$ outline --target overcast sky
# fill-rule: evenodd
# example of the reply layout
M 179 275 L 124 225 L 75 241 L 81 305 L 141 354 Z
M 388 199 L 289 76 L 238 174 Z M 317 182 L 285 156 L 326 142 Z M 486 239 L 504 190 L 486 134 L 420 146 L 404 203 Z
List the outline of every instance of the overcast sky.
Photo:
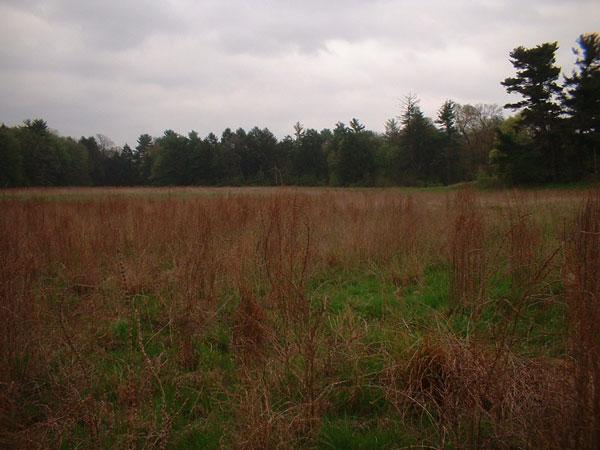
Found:
M 133 145 L 141 132 L 159 136 L 167 128 L 185 134 L 194 128 L 202 135 L 229 127 L 269 127 L 279 138 L 291 132 L 296 120 L 318 130 L 357 117 L 371 129 L 382 130 L 386 119 L 400 114 L 400 99 L 409 92 L 417 94 L 426 113 L 432 115 L 447 97 L 461 103 L 505 103 L 509 100 L 499 82 L 513 72 L 507 54 L 518 45 L 531 46 L 556 39 L 559 43 L 558 63 L 570 73 L 574 59 L 571 49 L 580 33 L 597 30 L 600 20 L 600 0 L 562 0 L 413 1 L 403 0 L 97 0 L 0 0 L 0 121 L 13 126 L 28 118 L 45 118 L 51 128 L 70 136 L 105 134 L 121 146 L 126 141 Z

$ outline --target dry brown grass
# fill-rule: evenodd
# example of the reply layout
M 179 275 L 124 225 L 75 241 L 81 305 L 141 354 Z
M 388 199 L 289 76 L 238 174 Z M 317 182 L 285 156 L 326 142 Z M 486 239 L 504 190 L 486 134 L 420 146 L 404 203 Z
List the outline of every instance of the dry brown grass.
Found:
M 513 283 L 517 288 L 527 288 L 534 279 L 540 240 L 540 231 L 531 213 L 524 204 L 524 202 L 518 192 L 513 192 L 509 200 L 508 215 L 510 227 L 508 232 L 509 264 L 510 275 Z
M 323 419 L 347 410 L 367 411 L 383 401 L 387 412 L 377 422 L 397 424 L 420 438 L 414 442 L 458 448 L 596 448 L 600 438 L 600 361 L 598 292 L 600 203 L 596 192 L 577 216 L 575 206 L 581 192 L 518 192 L 507 203 L 504 193 L 479 193 L 467 190 L 445 193 L 391 190 L 257 189 L 98 190 L 24 190 L 7 192 L 0 200 L 0 293 L 4 318 L 0 330 L 0 447 L 98 447 L 167 448 L 191 425 L 213 420 L 216 408 L 222 413 L 219 447 L 260 448 L 316 447 Z M 385 301 L 385 315 L 373 317 L 349 306 L 335 313 L 330 307 L 331 297 L 344 286 L 327 287 L 323 277 L 348 277 L 357 270 L 393 287 L 395 299 Z M 545 325 L 526 321 L 564 299 L 569 327 L 567 352 L 549 357 L 530 336 Z M 414 318 L 404 303 L 407 296 L 426 291 L 430 271 L 449 276 L 442 308 Z M 511 285 L 518 287 L 520 298 L 492 298 L 492 278 L 507 268 Z M 566 233 L 565 260 L 552 250 Z M 561 264 L 565 294 L 555 286 Z M 495 304 L 514 303 L 514 312 L 501 310 Z M 382 392 L 383 398 L 368 399 L 372 392 Z M 452 321 L 468 320 L 466 330 Z
M 600 194 L 596 192 L 589 195 L 575 222 L 574 230 L 566 241 L 566 263 L 563 271 L 569 324 L 569 353 L 572 360 L 571 372 L 565 376 L 573 377 L 574 389 L 574 408 L 569 425 L 569 444 L 582 449 L 598 448 L 600 444 L 600 281 Z
M 452 272 L 450 289 L 452 302 L 459 308 L 469 307 L 478 309 L 484 298 L 485 292 L 486 257 L 485 232 L 484 218 L 476 196 L 471 190 L 460 190 L 456 195 L 452 204 L 453 219 L 449 243 Z
M 388 398 L 399 411 L 410 411 L 420 417 L 421 422 L 430 424 L 436 432 L 430 439 L 430 444 L 440 449 L 459 443 L 460 448 L 470 449 L 493 448 L 560 448 L 557 427 L 568 408 L 568 393 L 561 377 L 564 372 L 563 362 L 556 360 L 523 358 L 508 352 L 499 366 L 496 351 L 484 343 L 473 341 L 465 341 L 445 332 L 429 334 L 412 354 L 408 355 L 406 360 L 390 368 L 386 385 Z

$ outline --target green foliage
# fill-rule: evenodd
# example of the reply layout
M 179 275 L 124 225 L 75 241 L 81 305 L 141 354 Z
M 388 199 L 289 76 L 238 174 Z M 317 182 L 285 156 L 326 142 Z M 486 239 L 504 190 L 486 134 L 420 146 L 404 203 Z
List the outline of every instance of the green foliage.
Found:
M 398 302 L 394 294 L 394 286 L 390 284 L 382 284 L 380 280 L 374 276 L 366 276 L 359 274 L 350 277 L 346 275 L 344 280 L 340 280 L 331 291 L 327 291 L 326 294 L 330 298 L 329 305 L 332 311 L 339 313 L 349 306 L 362 317 L 373 319 L 383 317 L 386 308 Z
M 97 186 L 106 184 L 106 180 L 105 155 L 101 150 L 96 139 L 92 136 L 88 137 L 81 137 L 79 142 L 86 150 L 88 154 L 89 164 L 89 175 L 93 185 Z
M 190 185 L 192 180 L 192 175 L 191 171 L 193 155 L 191 145 L 188 138 L 180 135 L 171 130 L 167 130 L 161 138 L 157 139 L 157 144 L 158 148 L 152 169 L 152 173 L 151 177 L 154 182 L 160 185 Z
M 376 138 L 372 132 L 365 131 L 365 127 L 356 119 L 352 119 L 350 128 L 340 122 L 334 130 L 332 139 L 328 144 L 328 161 L 330 169 L 330 184 L 346 186 L 365 185 L 372 185 L 374 181 L 375 165 L 374 145 Z
M 565 85 L 566 91 L 561 99 L 568 118 L 567 122 L 570 147 L 569 158 L 572 162 L 572 180 L 584 177 L 591 172 L 597 177 L 600 169 L 599 165 L 600 131 L 600 33 L 591 33 L 579 36 L 578 43 L 580 48 L 575 51 L 577 58 L 576 64 L 577 70 L 573 72 L 571 76 L 565 78 Z
M 239 132 L 235 134 L 228 128 L 222 134 L 221 140 L 214 159 L 214 176 L 219 181 L 215 184 L 226 185 L 238 185 L 243 184 L 241 168 L 241 157 L 238 152 L 241 144 L 242 137 Z
M 516 47 L 510 54 L 511 62 L 517 71 L 516 77 L 506 78 L 501 84 L 506 87 L 508 93 L 518 93 L 524 98 L 517 102 L 507 104 L 505 107 L 513 109 L 523 109 L 522 115 L 524 124 L 531 126 L 536 134 L 546 132 L 547 128 L 558 117 L 559 109 L 553 97 L 560 93 L 561 89 L 557 82 L 560 72 L 560 68 L 555 66 L 555 53 L 559 45 L 555 42 L 541 44 L 533 48 Z
M 133 157 L 136 170 L 136 184 L 146 184 L 150 180 L 152 165 L 152 157 L 151 153 L 153 142 L 153 140 L 151 136 L 147 134 L 143 134 L 139 136 Z
M 291 141 L 291 172 L 293 181 L 297 184 L 302 185 L 321 185 L 326 183 L 328 178 L 328 172 L 327 159 L 323 149 L 326 142 L 324 136 L 316 130 L 312 129 L 305 130 L 297 127 L 295 140 Z
M 112 335 L 117 342 L 121 343 L 125 343 L 129 337 L 130 329 L 129 321 L 123 318 L 119 318 L 113 322 L 110 326 L 110 330 Z
M 446 267 L 430 267 L 425 272 L 424 279 L 406 287 L 403 293 L 403 305 L 406 312 L 412 320 L 419 322 L 430 320 L 430 313 L 433 311 L 445 311 L 448 307 L 448 296 L 450 279 L 450 275 Z
M 199 424 L 190 424 L 186 423 L 179 427 L 182 431 L 176 435 L 168 448 L 185 450 L 216 449 L 222 448 L 221 443 L 222 431 L 217 424 L 211 424 L 211 426 L 207 426 L 201 423 Z
M 418 105 L 419 101 L 416 96 L 410 94 L 404 98 L 404 109 L 401 119 L 402 128 L 400 132 L 396 156 L 397 182 L 408 185 L 415 184 L 438 184 L 444 180 L 445 172 L 445 163 L 443 153 L 438 143 L 438 133 L 431 120 L 425 116 Z
M 502 110 L 499 106 L 491 104 L 474 104 L 456 105 L 455 111 L 459 145 L 459 160 L 457 166 L 457 176 L 459 180 L 473 180 L 479 172 L 490 169 L 489 160 L 489 153 L 494 147 L 497 127 L 502 123 Z
M 542 183 L 546 178 L 546 172 L 540 162 L 542 156 L 540 148 L 534 145 L 534 140 L 529 131 L 521 126 L 521 117 L 515 117 L 505 121 L 499 128 L 497 135 L 496 149 L 490 153 L 491 162 L 496 168 L 497 174 L 505 181 L 510 184 Z
M 560 68 L 555 65 L 556 42 L 541 44 L 531 48 L 517 47 L 509 54 L 516 73 L 502 82 L 508 93 L 519 94 L 522 98 L 504 106 L 519 113 L 504 124 L 500 107 L 488 104 L 460 105 L 449 99 L 442 104 L 434 120 L 425 116 L 415 95 L 409 94 L 404 99 L 400 117 L 386 121 L 384 134 L 371 131 L 355 117 L 351 119 L 348 126 L 340 122 L 331 130 L 306 129 L 299 121 L 293 127 L 293 135 L 278 140 L 268 128 L 224 130 L 220 138 L 211 132 L 203 138 L 193 130 L 186 137 L 167 129 L 159 139 L 142 133 L 133 149 L 126 143 L 121 149 L 103 135 L 81 137 L 78 142 L 55 135 L 43 119 L 27 120 L 21 127 L 0 127 L 0 187 L 86 185 L 102 186 L 163 185 L 224 185 L 437 186 L 475 180 L 489 187 L 511 184 L 530 184 L 576 182 L 600 177 L 600 38 L 597 32 L 579 36 L 576 69 L 559 85 Z
M 522 168 L 536 166 L 545 170 L 537 170 L 533 176 L 529 177 L 529 181 L 559 181 L 562 177 L 563 161 L 563 150 L 558 131 L 559 123 L 560 107 L 555 100 L 562 90 L 557 82 L 561 69 L 555 65 L 555 53 L 559 46 L 556 42 L 541 44 L 533 48 L 518 47 L 510 53 L 511 61 L 517 72 L 515 77 L 506 78 L 501 84 L 506 87 L 508 93 L 517 93 L 523 96 L 522 100 L 505 105 L 505 108 L 521 109 L 520 118 L 515 127 L 527 130 L 533 140 L 524 148 L 520 148 L 515 143 L 501 137 L 501 144 L 505 149 L 507 154 L 513 153 L 516 162 L 514 166 L 518 172 L 510 175 L 511 181 L 522 182 L 524 177 Z M 512 150 L 507 150 L 512 146 Z
M 0 130 L 0 159 L 2 163 L 0 167 L 0 186 L 8 187 L 25 185 L 46 186 L 86 185 L 90 183 L 89 163 L 88 154 L 85 147 L 70 138 L 59 137 L 50 131 L 45 121 L 37 119 L 25 121 L 23 126 L 11 128 L 1 125 Z
M 277 139 L 267 128 L 261 129 L 255 126 L 246 136 L 245 143 L 240 150 L 242 174 L 244 178 L 245 184 L 270 185 L 275 184 L 278 172 L 278 168 L 281 164 L 277 157 Z
M 19 128 L 18 133 L 23 151 L 23 162 L 25 174 L 30 184 L 41 186 L 60 185 L 60 172 L 58 152 L 53 145 L 54 141 L 45 121 L 39 119 L 32 121 L 25 121 L 24 126 Z
M 0 128 L 0 187 L 19 186 L 25 184 L 23 169 L 22 155 L 18 140 L 15 135 L 14 131 L 3 125 Z
M 367 450 L 400 448 L 411 444 L 412 440 L 407 437 L 397 426 L 393 427 L 379 428 L 375 426 L 365 426 L 355 422 L 348 418 L 340 419 L 325 419 L 322 426 L 319 438 L 319 448 L 324 449 L 333 449 L 340 450 L 344 449 Z
M 439 176 L 440 176 L 444 184 L 449 184 L 454 183 L 460 180 L 459 173 L 459 157 L 460 159 L 459 149 L 458 132 L 456 122 L 456 114 L 457 104 L 451 100 L 446 100 L 439 111 L 436 122 L 440 127 L 441 135 L 439 141 L 441 155 Z

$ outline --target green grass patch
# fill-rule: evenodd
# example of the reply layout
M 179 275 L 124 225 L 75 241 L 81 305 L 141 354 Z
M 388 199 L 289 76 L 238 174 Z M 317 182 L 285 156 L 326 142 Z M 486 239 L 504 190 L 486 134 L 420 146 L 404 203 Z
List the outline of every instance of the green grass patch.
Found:
M 328 299 L 328 305 L 331 312 L 338 315 L 346 308 L 350 308 L 361 317 L 365 319 L 381 319 L 384 315 L 386 310 L 398 305 L 398 300 L 395 294 L 395 288 L 393 284 L 382 281 L 382 277 L 368 272 L 352 271 L 332 271 L 315 278 L 311 283 L 312 295 L 317 295 Z
M 388 449 L 400 448 L 404 446 L 409 446 L 414 443 L 413 439 L 396 422 L 390 421 L 384 421 L 371 423 L 358 421 L 347 417 L 342 418 L 324 418 L 318 440 L 318 448 L 332 450 L 365 450 Z

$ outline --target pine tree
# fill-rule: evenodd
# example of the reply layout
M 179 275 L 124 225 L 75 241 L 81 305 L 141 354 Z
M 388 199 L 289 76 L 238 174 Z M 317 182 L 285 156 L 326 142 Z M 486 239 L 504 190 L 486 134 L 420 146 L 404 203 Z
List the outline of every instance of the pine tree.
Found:
M 600 169 L 598 160 L 600 149 L 600 34 L 596 33 L 580 35 L 578 42 L 580 49 L 573 49 L 578 58 L 576 62 L 577 70 L 569 77 L 565 77 L 565 85 L 566 91 L 561 99 L 568 117 L 568 123 L 574 150 L 573 154 L 575 175 L 581 176 L 590 170 L 597 176 Z
M 141 134 L 137 140 L 137 146 L 135 147 L 134 162 L 136 170 L 136 183 L 141 184 L 148 184 L 150 180 L 152 167 L 151 149 L 153 144 L 153 138 L 148 134 Z
M 400 135 L 400 142 L 397 159 L 398 173 L 398 181 L 403 184 L 424 184 L 442 181 L 437 165 L 439 160 L 439 150 L 436 145 L 437 132 L 431 120 L 425 117 L 419 106 L 419 100 L 415 95 L 410 94 L 405 97 L 403 102 L 404 110 L 400 118 L 402 129 Z
M 511 62 L 517 71 L 516 76 L 507 78 L 500 84 L 506 87 L 508 93 L 518 93 L 524 98 L 517 102 L 506 104 L 505 108 L 516 110 L 521 110 L 521 120 L 520 125 L 529 129 L 532 134 L 536 149 L 541 156 L 541 160 L 537 162 L 546 168 L 545 181 L 557 181 L 561 179 L 561 174 L 564 163 L 562 155 L 562 148 L 558 140 L 560 136 L 558 131 L 559 123 L 560 108 L 554 99 L 561 93 L 561 89 L 557 82 L 561 69 L 555 65 L 555 53 L 559 45 L 555 42 L 541 44 L 533 48 L 516 47 L 510 54 Z
M 18 140 L 15 136 L 14 130 L 9 128 L 2 124 L 0 127 L 0 187 L 2 188 L 22 185 L 26 182 L 23 171 L 23 164 L 20 146 Z
M 459 160 L 456 119 L 456 103 L 451 100 L 446 100 L 438 112 L 438 116 L 436 122 L 439 126 L 441 133 L 440 143 L 442 148 L 442 160 L 443 170 L 441 174 L 444 184 L 454 183 L 459 180 L 458 168 Z

